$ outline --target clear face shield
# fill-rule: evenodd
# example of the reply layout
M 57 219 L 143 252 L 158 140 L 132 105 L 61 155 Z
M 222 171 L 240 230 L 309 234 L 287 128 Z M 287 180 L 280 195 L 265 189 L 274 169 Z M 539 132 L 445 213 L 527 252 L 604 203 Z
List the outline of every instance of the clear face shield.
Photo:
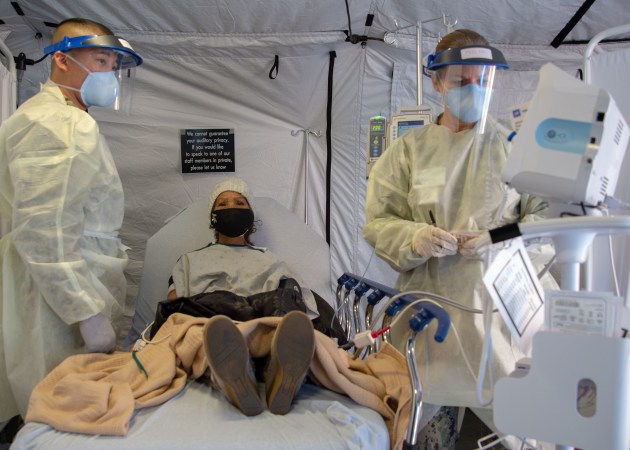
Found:
M 142 63 L 142 59 L 132 48 L 127 41 L 117 36 L 105 35 L 89 35 L 70 38 L 66 37 L 61 41 L 45 48 L 44 52 L 48 55 L 60 51 L 64 52 L 69 58 L 85 70 L 88 74 L 80 88 L 62 85 L 65 87 L 80 92 L 83 103 L 88 107 L 92 106 L 109 107 L 115 110 L 130 110 L 135 74 L 135 68 Z M 86 49 L 87 55 L 80 62 L 69 50 Z
M 449 49 L 429 56 L 428 68 L 433 71 L 433 80 L 434 86 L 442 95 L 444 106 L 444 114 L 440 123 L 456 131 L 475 128 L 477 134 L 485 134 L 487 130 L 488 119 L 497 115 L 499 103 L 496 93 L 500 84 L 502 70 L 508 67 L 501 52 L 493 47 L 476 45 Z
M 114 73 L 118 82 L 119 92 L 115 100 L 111 105 L 111 108 L 117 111 L 121 111 L 130 112 L 133 96 L 136 66 L 125 67 L 120 64 Z

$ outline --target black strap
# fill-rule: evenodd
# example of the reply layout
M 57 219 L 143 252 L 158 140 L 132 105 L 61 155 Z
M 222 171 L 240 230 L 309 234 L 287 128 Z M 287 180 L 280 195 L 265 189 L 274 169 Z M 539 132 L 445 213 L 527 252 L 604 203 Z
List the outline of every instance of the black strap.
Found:
M 12 1 L 11 4 L 17 15 L 21 16 L 25 16 L 25 15 L 21 7 L 18 3 L 17 1 Z
M 334 64 L 336 56 L 336 51 L 329 51 L 329 58 L 328 88 L 326 121 L 327 119 L 326 132 L 327 158 L 326 163 L 326 241 L 330 246 L 330 223 L 331 183 L 332 161 L 332 145 L 331 141 L 332 125 L 332 113 Z
M 519 228 L 518 224 L 509 224 L 504 226 L 490 230 L 489 229 L 489 233 L 492 243 L 496 243 L 511 239 L 518 237 L 522 235 Z
M 552 47 L 557 48 L 561 45 L 566 37 L 573 29 L 586 13 L 596 0 L 585 0 L 578 10 L 574 15 L 567 23 L 550 44 Z
M 271 69 L 270 68 L 269 77 L 271 79 L 276 79 L 277 75 L 278 75 L 279 63 L 279 55 L 276 54 L 274 59 L 274 63 Z M 274 75 L 274 71 L 275 69 L 275 73 Z

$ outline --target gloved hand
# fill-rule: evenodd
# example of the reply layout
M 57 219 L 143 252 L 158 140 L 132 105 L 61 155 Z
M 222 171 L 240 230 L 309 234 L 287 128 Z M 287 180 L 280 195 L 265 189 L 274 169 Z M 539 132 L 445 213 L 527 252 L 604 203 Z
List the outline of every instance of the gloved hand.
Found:
M 469 239 L 462 244 L 459 248 L 459 253 L 464 257 L 468 259 L 481 259 L 483 254 L 488 248 L 491 242 L 489 236 L 488 232 L 482 232 L 479 236 Z
M 412 249 L 419 255 L 423 257 L 441 257 L 456 254 L 458 249 L 457 239 L 451 234 L 439 228 L 432 225 L 427 226 L 419 229 L 414 233 L 412 244 Z
M 116 341 L 116 335 L 108 318 L 101 313 L 99 313 L 82 321 L 79 324 L 80 331 L 87 348 L 87 352 L 92 353 L 108 353 L 115 349 Z

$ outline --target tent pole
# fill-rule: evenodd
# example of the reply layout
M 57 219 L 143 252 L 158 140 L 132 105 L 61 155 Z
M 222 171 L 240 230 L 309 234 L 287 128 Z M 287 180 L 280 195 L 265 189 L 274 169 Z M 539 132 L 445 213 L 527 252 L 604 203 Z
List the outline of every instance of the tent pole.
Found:
M 423 96 L 422 79 L 422 22 L 418 19 L 416 27 L 416 47 L 417 81 L 417 101 L 418 107 L 422 105 Z

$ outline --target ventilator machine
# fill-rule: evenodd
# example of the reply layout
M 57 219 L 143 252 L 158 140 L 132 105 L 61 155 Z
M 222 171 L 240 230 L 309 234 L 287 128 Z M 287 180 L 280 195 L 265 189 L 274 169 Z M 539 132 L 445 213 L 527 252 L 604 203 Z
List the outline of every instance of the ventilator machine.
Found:
M 584 83 L 568 75 L 552 64 L 541 67 L 539 87 L 515 141 L 503 173 L 503 180 L 517 190 L 534 194 L 547 199 L 567 203 L 585 203 L 594 206 L 605 201 L 607 196 L 613 196 L 628 139 L 628 126 L 614 100 L 605 90 Z

